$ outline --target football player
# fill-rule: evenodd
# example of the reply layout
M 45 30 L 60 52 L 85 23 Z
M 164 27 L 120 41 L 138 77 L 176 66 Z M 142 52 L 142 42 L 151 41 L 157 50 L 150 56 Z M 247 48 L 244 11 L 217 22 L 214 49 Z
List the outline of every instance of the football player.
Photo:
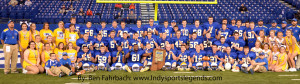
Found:
M 123 59 L 128 52 L 123 51 L 123 50 L 122 46 L 117 46 L 117 50 L 119 51 L 115 51 L 111 53 L 113 57 L 112 63 L 113 61 L 113 63 L 111 67 L 111 70 L 126 70 L 124 69 L 125 63 L 125 59 L 123 62 Z
M 232 28 L 235 27 L 236 27 L 236 21 L 233 17 L 233 19 L 231 19 L 231 23 L 232 24 L 228 25 L 228 28 L 232 31 L 233 31 Z
M 108 27 L 106 27 L 106 22 L 105 21 L 101 21 L 101 26 L 102 27 L 98 28 L 95 29 L 97 34 L 102 34 L 103 37 L 102 29 L 103 30 Z M 107 32 L 106 31 L 106 33 L 107 33 Z
M 119 28 L 117 29 L 118 33 L 117 32 L 117 37 L 123 38 L 123 34 L 126 32 L 128 35 L 130 31 L 130 30 L 127 26 L 126 28 L 126 23 L 123 21 L 121 21 L 121 28 Z
M 67 23 L 63 26 L 66 28 L 70 28 L 69 27 L 70 24 L 74 24 L 75 26 L 75 30 L 76 32 L 80 32 L 79 28 L 80 30 L 80 25 L 78 24 L 76 24 L 76 18 L 75 17 L 71 17 L 70 19 L 70 23 Z
M 210 52 L 212 51 L 212 47 L 211 46 L 217 41 L 213 36 L 212 38 L 210 33 L 207 33 L 205 38 L 203 40 L 203 46 L 205 51 Z
M 254 38 L 258 35 L 255 33 L 259 31 L 259 30 L 255 28 L 255 23 L 254 22 L 250 22 L 249 26 L 251 27 L 247 29 L 246 28 L 246 32 L 244 32 L 244 37 L 248 42 L 247 43 L 250 49 L 253 49 L 251 48 L 255 46 L 256 38 Z
M 143 48 L 142 39 L 143 38 L 138 36 L 140 35 L 138 33 L 134 33 L 133 36 L 133 37 L 130 41 L 129 50 L 131 50 L 134 45 L 137 44 L 139 48 L 139 49 Z
M 176 20 L 172 20 L 171 22 L 171 26 L 169 27 L 174 28 L 175 25 L 176 27 Z
M 145 45 L 149 43 L 151 45 L 151 49 L 152 48 L 158 47 L 158 44 L 155 42 L 157 42 L 157 38 L 154 36 L 153 36 L 151 32 L 147 32 L 148 34 L 147 35 L 143 40 L 143 45 Z
M 224 54 L 220 51 L 218 51 L 217 45 L 212 45 L 212 51 L 211 52 L 207 52 L 207 56 L 210 58 L 210 68 L 208 68 L 209 72 L 211 70 L 219 70 L 221 69 L 217 67 L 219 66 L 221 61 L 224 61 Z
M 225 67 L 226 70 L 230 70 L 232 66 L 232 69 L 239 70 L 239 67 L 236 67 L 236 65 L 234 65 L 236 60 L 234 60 L 238 57 L 236 53 L 235 52 L 231 52 L 231 48 L 230 47 L 226 47 L 226 51 L 225 49 L 226 52 L 224 54 L 224 61 L 221 61 L 219 67 L 219 69 L 220 67 L 223 71 Z
M 164 21 L 164 26 L 162 27 L 161 28 L 159 32 L 161 38 L 162 36 L 163 35 L 161 34 L 166 33 L 166 37 L 169 38 L 173 37 L 172 36 L 173 30 L 172 28 L 168 26 L 168 21 Z
M 195 23 L 194 21 L 195 26 L 191 28 L 191 31 L 190 29 L 189 33 L 191 37 L 193 33 L 196 32 L 197 36 L 197 39 L 202 39 L 203 37 L 203 30 L 204 30 L 202 26 L 200 26 L 200 24 L 199 20 L 195 20 Z
M 203 49 L 202 51 L 200 45 L 195 45 L 195 49 L 196 48 L 194 51 L 190 51 L 190 53 L 189 57 L 190 61 L 192 64 L 193 69 L 196 70 L 203 70 L 203 62 L 202 58 L 207 55 L 206 54 L 206 53 Z M 208 64 L 207 66 L 209 66 Z
M 100 48 L 101 46 L 105 46 L 107 50 L 107 48 L 106 46 L 108 45 L 106 40 L 102 38 L 102 35 L 101 34 L 97 34 L 97 39 L 94 40 L 94 51 L 95 53 L 100 51 Z
M 95 39 L 93 38 L 95 38 L 97 34 L 96 29 L 92 27 L 92 24 L 89 20 L 86 24 L 86 27 L 84 27 L 80 28 L 80 33 L 82 38 L 83 36 L 83 34 L 87 33 L 89 36 L 88 41 L 91 41 Z M 94 35 L 95 35 L 95 36 L 94 37 Z
M 157 44 L 158 42 L 159 47 L 158 45 L 158 48 L 163 49 L 165 49 L 165 46 L 166 44 L 170 44 L 171 43 L 171 39 L 167 37 L 166 33 L 162 33 L 162 37 L 158 39 Z
M 83 33 L 83 38 L 79 38 L 76 42 L 77 48 L 77 52 L 81 51 L 84 49 L 81 47 L 86 46 L 92 50 L 93 50 L 93 47 L 89 45 L 93 45 L 93 41 L 88 41 L 89 35 L 90 34 L 85 33 L 84 35 Z
M 152 54 L 146 57 L 143 57 L 142 64 L 143 62 L 144 67 L 149 67 L 147 68 L 151 67 L 152 63 L 152 61 L 153 55 L 152 57 L 153 48 L 151 48 L 151 46 L 148 42 L 146 45 L 146 49 L 143 51 L 148 52 Z
M 237 24 L 236 22 L 237 25 L 234 27 L 232 27 L 232 31 L 234 32 L 238 32 L 239 33 L 239 37 L 240 39 L 244 39 L 243 36 L 244 32 L 246 31 L 246 27 L 242 26 L 242 21 L 241 20 L 237 20 Z
M 142 26 L 142 21 L 141 20 L 137 20 L 137 22 L 136 26 L 132 27 L 131 30 L 132 36 L 134 33 L 138 33 L 138 37 L 141 38 L 144 36 L 144 32 Z M 133 38 L 133 36 L 130 37 Z
M 222 36 L 220 39 L 220 41 L 216 41 L 215 44 L 218 46 L 218 50 L 224 53 L 225 51 L 226 53 L 226 49 L 225 48 L 230 46 L 226 43 L 226 41 L 225 37 Z
M 157 28 L 158 26 L 154 24 L 154 19 L 152 18 L 149 19 L 149 24 L 143 26 L 144 32 L 144 36 L 145 36 L 149 33 L 147 32 L 151 32 L 151 35 L 152 33 L 155 38 L 158 34 L 159 34 L 157 30 Z
M 115 37 L 115 35 L 116 31 L 112 30 L 110 33 L 110 37 L 107 38 L 108 46 L 108 50 L 111 52 L 115 51 L 118 49 L 116 47 L 122 44 L 119 43 L 121 38 L 117 37 Z
M 195 49 L 196 45 L 200 45 L 201 50 L 205 50 L 203 48 L 202 39 L 197 39 L 197 34 L 195 31 L 192 35 L 192 36 L 191 40 L 190 38 L 188 42 L 189 46 L 189 51 L 193 51 L 197 50 Z
M 238 32 L 234 32 L 233 37 L 232 39 L 232 36 L 229 40 L 228 38 L 229 41 L 228 41 L 232 49 L 231 50 L 232 52 L 236 52 L 238 54 L 243 53 L 243 48 L 245 45 L 245 41 L 244 40 L 239 38 L 239 34 L 240 35 Z
M 187 71 L 191 70 L 189 69 L 192 65 L 192 63 L 190 63 L 188 58 L 189 56 L 189 52 L 190 51 L 186 50 L 186 45 L 184 44 L 179 47 L 182 49 L 178 50 L 178 55 L 177 60 L 178 58 L 177 64 L 178 64 L 180 65 L 176 68 L 180 71 L 187 70 Z
M 98 70 L 106 70 L 111 71 L 110 65 L 109 65 L 111 62 L 111 57 L 110 53 L 105 51 L 106 49 L 106 48 L 103 44 L 100 48 L 100 52 L 96 52 L 95 55 L 95 59 L 97 63 L 96 65 L 98 66 L 94 67 Z
M 204 28 L 204 32 L 203 35 L 206 35 L 206 33 L 210 33 L 212 35 L 210 36 L 214 38 L 216 34 L 216 32 L 219 28 L 219 23 L 215 22 L 213 22 L 213 17 L 208 17 L 208 23 L 204 23 L 203 28 Z
M 87 46 L 83 46 L 83 48 L 82 46 L 83 50 L 78 52 L 78 54 L 77 59 L 78 57 L 77 61 L 78 63 L 76 67 L 78 69 L 80 69 L 82 67 L 83 70 L 87 70 L 94 69 L 94 65 L 95 59 L 94 60 L 95 56 L 94 53 L 91 49 L 90 51 Z
M 162 69 L 163 70 L 175 70 L 176 66 L 176 60 L 178 60 L 176 55 L 176 53 L 177 55 L 176 50 L 171 49 L 171 45 L 170 44 L 166 44 L 166 53 L 165 64 Z
M 103 37 L 103 39 L 107 39 L 108 38 L 110 33 L 112 30 L 110 27 L 106 27 L 103 29 L 102 30 L 101 33 Z M 101 24 L 102 28 L 103 28 L 104 24 L 106 25 L 105 21 L 101 22 Z
M 142 69 L 143 65 L 140 60 L 141 60 L 142 57 L 146 57 L 152 54 L 152 53 L 147 51 L 141 50 L 138 49 L 138 45 L 136 44 L 135 43 L 133 51 L 131 51 L 125 55 L 125 59 L 124 57 L 123 60 L 124 62 L 127 58 L 127 65 L 124 66 L 125 69 L 130 73 L 131 73 L 131 71 L 137 72 L 141 70 L 139 69 Z M 145 71 L 149 69 L 149 68 L 146 67 L 142 70 L 140 71 Z
M 221 36 L 225 37 L 226 40 L 228 37 L 231 37 L 232 33 L 230 29 L 228 29 L 226 24 L 222 24 L 222 28 L 219 30 L 216 38 L 219 39 L 221 38 L 219 37 L 223 37 Z
M 186 20 L 182 20 L 182 26 L 179 26 L 179 30 L 181 31 L 181 36 L 187 38 L 189 38 L 189 32 L 190 28 L 188 27 L 187 26 L 187 21 Z
M 186 39 L 188 38 L 181 37 L 181 32 L 180 31 L 176 31 L 176 36 L 172 38 L 172 44 L 174 44 L 174 49 L 176 50 L 180 50 L 181 49 L 181 45 L 186 45 L 187 41 Z M 175 25 L 175 27 L 176 27 L 176 26 Z
M 241 70 L 241 71 L 246 72 L 248 71 L 246 71 L 249 66 L 253 63 L 256 57 L 254 52 L 249 51 L 249 47 L 247 46 L 245 46 L 244 49 L 244 53 L 239 54 L 238 56 L 239 60 L 239 64 L 238 65 Z
M 129 41 L 128 36 L 127 32 L 123 32 L 123 38 L 119 41 L 121 42 L 121 46 L 122 46 L 124 51 L 128 52 L 129 50 L 130 41 L 129 43 L 130 39 Z

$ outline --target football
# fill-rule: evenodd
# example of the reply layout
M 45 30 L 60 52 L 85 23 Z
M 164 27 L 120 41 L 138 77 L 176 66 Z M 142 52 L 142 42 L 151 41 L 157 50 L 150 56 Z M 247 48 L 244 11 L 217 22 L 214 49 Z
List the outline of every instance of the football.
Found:
M 208 61 L 211 59 L 207 56 L 205 56 L 204 55 L 203 60 Z

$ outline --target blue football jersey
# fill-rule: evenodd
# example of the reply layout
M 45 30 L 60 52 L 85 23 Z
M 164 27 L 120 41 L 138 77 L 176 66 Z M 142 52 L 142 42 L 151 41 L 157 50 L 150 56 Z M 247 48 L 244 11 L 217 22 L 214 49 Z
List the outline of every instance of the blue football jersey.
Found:
M 117 45 L 122 45 L 120 43 L 120 39 L 122 38 L 116 37 L 114 38 L 107 38 L 108 46 L 109 51 L 112 52 L 117 50 L 117 46 L 116 48 Z M 116 41 L 116 43 L 113 42 Z
M 108 45 L 107 41 L 106 41 L 103 39 L 102 38 L 100 42 L 98 39 L 95 39 L 94 42 L 94 51 L 96 52 L 100 51 L 100 47 L 103 45 L 103 46 L 107 46 Z
M 77 38 L 76 44 L 79 48 L 80 46 L 80 51 L 81 51 L 83 46 L 87 46 L 89 49 L 91 45 L 90 46 L 90 42 L 92 42 L 93 45 L 95 43 L 92 41 L 88 41 L 83 39 L 84 38 L 79 38 L 78 40 Z
M 91 53 L 91 57 L 95 58 L 94 51 L 90 50 L 87 52 L 79 51 L 77 55 L 77 58 L 83 58 L 85 55 L 85 59 L 82 59 L 83 62 L 92 62 L 89 56 L 90 52 Z
M 226 40 L 229 36 L 230 35 L 234 34 L 233 33 L 230 29 L 224 29 L 226 30 L 221 29 L 217 31 L 221 31 L 221 32 L 220 36 L 224 36 Z
M 102 35 L 103 39 L 106 39 L 110 33 L 112 29 L 108 27 L 104 28 L 102 31 Z
M 194 59 L 191 60 L 194 60 L 195 63 L 203 61 L 202 60 L 203 56 L 206 56 L 206 51 L 201 50 L 199 53 L 196 51 L 191 51 L 189 56 L 190 56 L 191 59 L 194 55 L 195 56 Z
M 255 60 L 256 56 L 256 54 L 255 53 L 250 51 L 248 54 L 242 53 L 238 55 L 239 62 L 240 60 L 241 62 L 243 58 L 246 59 L 249 57 L 251 60 Z M 250 63 L 250 61 L 247 62 Z
M 144 30 L 142 30 L 144 29 L 140 27 L 139 29 L 137 26 L 133 26 L 135 27 L 132 27 L 130 31 L 131 31 L 132 35 L 133 34 L 137 32 L 140 38 L 143 37 Z M 132 36 L 131 35 L 131 37 L 132 37 Z
M 173 30 L 171 27 L 166 27 L 168 28 L 162 27 L 161 28 L 158 32 L 161 33 L 166 33 L 167 38 L 170 38 L 172 36 Z
M 179 63 L 182 62 L 186 62 L 187 64 L 188 60 L 189 52 L 187 50 L 183 52 L 182 53 L 179 49 L 177 52 L 178 52 L 178 56 L 177 56 L 178 58 L 181 54 L 181 56 L 178 61 Z
M 112 55 L 112 56 L 117 58 L 116 63 L 123 63 L 123 59 L 122 61 L 123 57 L 125 57 L 125 55 L 129 52 L 123 51 L 125 53 L 120 52 L 118 55 L 118 51 L 115 51 L 111 53 Z
M 127 60 L 128 63 L 140 63 L 142 55 L 146 52 L 143 50 L 139 50 L 137 51 L 131 51 L 130 54 L 129 58 Z
M 203 38 L 203 34 L 204 28 L 200 26 L 198 27 L 195 26 L 190 28 L 192 29 L 189 31 L 189 34 L 193 34 L 191 33 L 196 32 L 197 33 L 197 37 L 198 39 L 202 39 Z
M 148 24 L 146 25 L 144 25 L 143 28 L 144 31 L 152 31 L 153 33 L 151 34 L 155 35 L 154 30 L 160 31 L 158 30 L 158 26 L 156 25 L 151 26 Z
M 189 38 L 189 32 L 190 28 L 188 26 L 184 27 L 183 26 L 182 24 L 180 27 L 179 25 L 179 29 L 181 32 L 181 36 L 187 38 Z
M 60 67 L 61 66 L 60 62 L 56 61 L 58 60 L 53 60 L 49 59 L 45 64 L 45 69 L 50 69 L 52 67 Z
M 220 58 L 224 58 L 224 54 L 220 51 L 218 51 L 215 53 L 214 54 L 211 50 L 211 52 L 207 52 L 207 56 L 209 57 L 211 62 L 216 62 L 221 60 L 216 59 L 214 56 L 218 56 Z
M 154 42 L 157 42 L 157 40 L 153 35 L 152 38 L 145 37 L 145 39 L 143 39 L 143 45 L 147 46 L 145 45 L 149 43 L 151 46 L 151 48 L 155 48 L 155 46 Z
M 277 36 L 277 34 L 280 30 L 281 31 L 283 30 L 279 28 L 281 27 L 275 26 L 277 27 L 270 27 L 269 30 L 269 34 L 271 30 L 274 30 L 275 32 L 275 36 Z
M 133 47 L 136 43 L 138 45 L 139 49 L 141 49 L 141 45 L 143 41 L 142 38 L 137 38 L 139 39 L 130 39 L 129 41 L 130 45 L 128 45 Z M 139 42 L 140 39 L 141 42 Z
M 207 31 L 210 30 L 210 32 L 209 32 L 211 35 L 211 37 L 215 37 L 216 36 L 216 32 L 219 28 L 220 27 L 219 24 L 220 23 L 214 22 L 211 24 L 208 23 L 208 22 L 203 24 L 203 28 Z
M 108 52 L 103 52 L 105 53 L 100 52 L 96 52 L 95 55 L 97 57 L 96 61 L 97 59 L 97 63 L 101 63 L 105 64 L 108 63 L 109 57 L 111 57 L 110 53 Z
M 180 48 L 181 46 L 180 41 L 183 43 L 187 43 L 187 38 L 183 37 L 177 38 L 178 37 L 173 37 L 172 40 L 172 44 L 174 44 L 174 49 L 178 50 L 182 50 Z
M 160 38 L 157 40 L 158 45 L 163 49 L 165 49 L 166 43 L 167 42 L 170 44 L 172 44 L 171 39 L 169 38 L 164 39 Z
M 173 55 L 171 54 L 170 53 L 170 52 L 174 53 L 175 57 L 177 55 L 177 51 L 175 50 L 169 50 L 171 51 L 166 51 L 166 55 L 165 62 L 171 62 L 175 59 L 173 59 Z
M 119 41 L 124 44 L 122 46 L 123 50 L 129 50 L 130 43 L 130 39 L 125 39 L 123 38 Z
M 269 34 L 269 29 L 265 26 L 255 26 L 256 29 L 258 29 L 258 33 L 257 31 L 256 34 L 259 35 L 259 31 L 262 30 L 264 30 L 265 34 L 265 36 L 268 36 Z
M 189 51 L 195 51 L 196 49 L 195 50 L 196 45 L 202 44 L 202 39 L 191 39 L 193 38 L 189 39 Z
M 212 47 L 211 47 L 217 40 L 214 38 L 206 38 L 206 36 L 203 40 L 203 46 L 205 51 L 211 51 L 212 49 Z
M 246 30 L 246 27 L 242 26 L 238 27 L 237 25 L 236 27 L 232 27 L 232 32 L 238 32 L 239 34 L 240 39 L 243 39 L 243 35 Z
M 225 52 L 226 47 L 230 47 L 229 46 L 226 42 L 222 43 L 220 42 L 222 41 L 217 41 L 213 44 L 216 44 L 218 46 L 219 50 L 219 51 L 224 52 Z
M 89 40 L 88 38 L 89 41 L 94 39 L 94 36 L 98 35 L 97 34 L 96 30 L 94 29 L 96 28 L 90 27 L 92 28 L 83 27 L 81 28 L 80 29 L 80 34 L 82 34 L 82 35 L 86 33 L 89 33 Z
M 237 55 L 235 52 L 231 52 L 228 54 L 229 53 L 224 53 L 224 58 L 226 62 L 226 59 L 228 59 L 229 62 L 229 58 L 231 58 L 235 60 L 236 60 L 238 56 Z M 225 58 L 226 56 L 227 58 Z
M 117 29 L 118 31 L 116 32 L 121 31 L 119 37 L 123 38 L 123 33 L 126 32 L 129 36 L 130 28 L 126 27 L 124 29 L 122 28 Z
M 245 41 L 243 39 L 239 39 L 235 40 L 233 36 L 229 38 L 228 41 L 230 43 L 228 43 L 231 47 L 231 51 L 234 52 L 238 53 L 238 54 L 243 52 L 244 51 L 239 51 L 234 48 L 233 46 L 242 47 L 246 46 L 245 45 Z

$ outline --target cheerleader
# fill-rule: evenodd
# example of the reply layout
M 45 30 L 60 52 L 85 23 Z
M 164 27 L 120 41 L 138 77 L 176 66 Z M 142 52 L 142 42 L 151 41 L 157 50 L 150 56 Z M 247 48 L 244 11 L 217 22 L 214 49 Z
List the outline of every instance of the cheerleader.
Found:
M 43 29 L 40 30 L 40 35 L 43 43 L 47 43 L 47 38 L 48 36 L 52 36 L 53 34 L 52 30 L 50 30 L 49 25 L 49 23 L 45 22 L 43 25 Z
M 275 72 L 282 72 L 287 70 L 288 68 L 287 61 L 288 55 L 286 54 L 286 50 L 284 46 L 281 46 L 280 49 L 280 53 L 278 55 L 277 61 L 273 70 Z
M 268 58 L 270 54 L 271 52 L 271 50 L 269 48 L 269 44 L 267 43 L 265 43 L 263 47 L 262 53 L 263 52 L 265 54 L 265 58 L 269 59 Z M 269 61 L 269 60 L 268 59 L 268 61 Z
M 30 26 L 31 40 L 34 41 L 35 41 L 35 36 L 37 35 L 41 35 L 38 33 L 40 32 L 36 30 L 36 24 L 34 23 L 33 22 Z
M 54 53 L 56 54 L 56 58 L 59 62 L 62 57 L 65 49 L 64 48 L 64 44 L 65 43 L 61 42 L 57 45 L 57 47 L 58 48 L 54 49 Z
M 77 39 L 79 39 L 78 33 L 75 31 L 75 25 L 74 24 L 70 24 L 69 28 L 66 32 L 66 41 L 67 43 L 71 42 L 74 48 L 75 47 L 77 46 L 76 43 Z
M 292 35 L 292 31 L 291 30 L 287 30 L 286 33 L 285 39 L 288 53 L 288 63 L 290 67 L 289 71 L 296 71 L 295 65 L 295 61 L 294 59 L 296 55 L 300 54 L 300 50 L 295 37 Z
M 285 45 L 285 40 L 283 36 L 283 33 L 282 32 L 278 32 L 277 35 L 276 41 L 275 41 L 278 46 L 279 47 L 283 45 Z
M 44 45 L 44 49 L 42 53 L 41 54 L 41 58 L 42 66 L 45 67 L 45 63 L 50 59 L 50 53 L 53 53 L 53 51 L 52 51 L 49 43 L 45 43 Z
M 275 66 L 277 62 L 279 51 L 278 50 L 278 46 L 276 45 L 274 45 L 272 50 L 272 54 L 271 52 L 269 59 L 268 57 L 268 67 L 270 71 L 274 71 L 275 70 Z
M 256 54 L 256 58 L 258 58 L 260 52 L 261 53 L 262 52 L 261 45 L 262 44 L 258 41 L 255 42 L 255 47 L 253 47 L 250 51 L 254 52 Z
M 266 36 L 265 37 L 265 33 L 264 30 L 260 30 L 259 32 L 259 36 L 255 36 L 257 37 L 257 41 L 261 43 L 262 44 L 266 42 L 268 42 L 268 40 Z
M 277 39 L 275 35 L 275 30 L 271 30 L 270 33 L 270 37 L 268 39 L 268 43 L 270 47 L 275 45 L 276 43 L 276 39 Z
M 19 32 L 19 39 L 20 47 L 19 48 L 21 59 L 20 60 L 22 65 L 24 58 L 24 52 L 26 49 L 30 40 L 31 40 L 29 31 L 27 30 L 27 26 L 28 27 L 26 23 L 22 23 L 21 26 L 22 30 L 20 31 Z
M 64 45 L 66 41 L 65 40 L 65 33 L 64 22 L 62 21 L 61 20 L 58 24 L 58 28 L 54 30 L 54 31 L 53 35 L 54 33 L 53 37 L 54 35 L 55 44 L 58 45 L 61 41 Z

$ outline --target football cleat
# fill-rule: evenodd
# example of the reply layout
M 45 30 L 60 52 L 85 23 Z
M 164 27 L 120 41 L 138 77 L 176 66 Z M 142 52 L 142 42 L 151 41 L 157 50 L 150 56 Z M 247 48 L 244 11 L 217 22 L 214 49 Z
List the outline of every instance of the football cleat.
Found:
M 123 67 L 125 67 L 125 71 L 126 69 L 130 74 L 131 72 L 130 68 L 126 65 Z

